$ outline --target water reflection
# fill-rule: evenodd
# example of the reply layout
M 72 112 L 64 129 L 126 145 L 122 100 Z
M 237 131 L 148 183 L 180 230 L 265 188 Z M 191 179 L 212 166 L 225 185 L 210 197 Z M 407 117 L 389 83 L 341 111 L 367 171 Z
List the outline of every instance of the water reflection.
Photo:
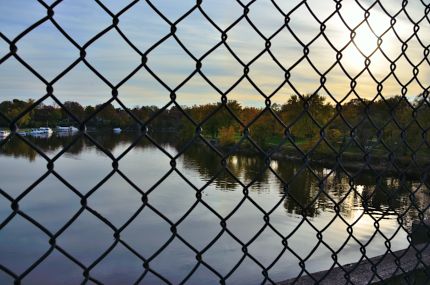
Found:
M 359 248 L 364 246 L 369 256 L 381 254 L 387 250 L 384 242 L 389 238 L 392 251 L 408 246 L 407 236 L 411 223 L 421 215 L 428 218 L 429 197 L 427 187 L 416 178 L 399 178 L 392 175 L 377 179 L 370 173 L 363 172 L 350 178 L 343 170 L 322 166 L 312 167 L 312 171 L 293 161 L 282 159 L 271 160 L 269 171 L 263 158 L 256 155 L 234 154 L 226 160 L 228 171 L 222 166 L 220 157 L 207 146 L 199 143 L 191 146 L 177 159 L 176 168 L 186 181 L 175 170 L 155 188 L 152 187 L 171 169 L 170 158 L 145 139 L 138 140 L 138 134 L 90 133 L 94 140 L 118 158 L 135 141 L 137 145 L 119 161 L 119 168 L 141 191 L 149 191 L 148 200 L 152 208 L 142 206 L 140 193 L 117 173 L 112 174 L 112 160 L 101 151 L 87 138 L 74 136 L 53 136 L 49 138 L 26 137 L 51 158 L 74 141 L 76 142 L 54 163 L 56 174 L 67 180 L 73 188 L 85 194 L 92 190 L 104 177 L 109 179 L 88 198 L 88 205 L 118 228 L 139 212 L 121 234 L 121 238 L 142 256 L 149 258 L 172 237 L 169 224 L 152 209 L 156 209 L 173 222 L 181 221 L 177 233 L 198 250 L 202 250 L 222 232 L 221 236 L 203 255 L 203 260 L 225 276 L 240 262 L 238 269 L 227 281 L 232 284 L 241 283 L 257 284 L 262 282 L 261 268 L 248 257 L 243 258 L 242 246 L 235 238 L 245 244 L 253 239 L 247 251 L 266 267 L 277 261 L 269 270 L 270 277 L 277 281 L 300 275 L 299 261 L 293 252 L 305 260 L 306 268 L 309 272 L 326 269 L 333 265 L 330 255 L 339 249 L 339 264 L 357 261 L 362 257 Z M 51 231 L 55 233 L 81 209 L 80 198 L 51 173 L 45 180 L 35 187 L 20 202 L 20 209 Z M 49 247 L 47 236 L 18 215 L 0 231 L 0 264 L 19 274 L 39 258 Z M 17 197 L 47 171 L 45 159 L 23 141 L 12 137 L 0 150 L 0 165 L 4 166 L 0 175 L 0 188 L 13 197 Z M 80 217 L 60 235 L 57 243 L 86 266 L 90 266 L 113 243 L 113 231 L 86 209 Z M 142 260 L 120 244 L 90 274 L 105 284 L 132 283 L 143 273 Z M 196 265 L 195 253 L 177 238 L 150 262 L 151 269 L 165 276 L 173 283 L 180 283 Z M 65 275 L 72 285 L 82 280 L 82 269 L 55 250 L 44 263 L 28 276 L 32 280 L 42 280 L 53 267 L 60 275 L 50 283 Z M 173 156 L 181 149 L 180 139 L 156 134 L 153 138 Z M 217 283 L 219 278 L 201 265 L 189 284 Z M 11 214 L 8 200 L 0 196 L 0 223 Z M 198 202 L 191 214 L 186 211 L 196 203 L 196 190 L 188 182 L 201 190 L 204 204 Z M 163 282 L 153 274 L 147 274 L 143 283 L 158 284 Z M 227 218 L 228 233 L 221 230 L 220 217 Z M 288 249 L 277 259 L 284 247 L 282 240 L 288 236 Z M 10 278 L 0 273 L 0 283 L 8 284 Z M 266 213 L 270 213 L 270 229 L 263 218 Z M 321 243 L 316 236 L 320 230 L 326 244 Z M 348 227 L 351 227 L 353 235 L 349 234 Z M 244 192 L 250 197 L 244 200 Z

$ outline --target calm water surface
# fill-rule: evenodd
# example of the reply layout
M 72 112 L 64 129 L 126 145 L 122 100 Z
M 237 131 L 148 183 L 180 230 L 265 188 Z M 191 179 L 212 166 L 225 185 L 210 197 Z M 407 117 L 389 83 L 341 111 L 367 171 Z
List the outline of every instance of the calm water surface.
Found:
M 411 223 L 417 219 L 419 209 L 424 209 L 429 203 L 427 189 L 417 181 L 409 178 L 401 188 L 399 179 L 388 176 L 378 181 L 371 174 L 359 174 L 351 180 L 343 171 L 313 165 L 312 170 L 302 169 L 300 163 L 287 160 L 273 160 L 270 164 L 273 171 L 264 170 L 264 161 L 258 156 L 233 155 L 228 158 L 227 166 L 237 179 L 222 168 L 219 157 L 205 145 L 195 144 L 176 160 L 176 169 L 172 170 L 169 157 L 145 139 L 119 160 L 119 169 L 139 190 L 149 191 L 148 200 L 150 206 L 142 207 L 142 195 L 118 173 L 112 171 L 112 160 L 86 139 L 79 138 L 74 146 L 54 163 L 55 172 L 85 196 L 104 178 L 109 177 L 88 199 L 88 206 L 106 219 L 116 228 L 121 228 L 137 212 L 139 213 L 121 233 L 121 238 L 135 253 L 120 243 L 96 266 L 90 270 L 90 275 L 104 284 L 132 284 L 144 273 L 143 262 L 137 255 L 150 260 L 149 267 L 175 284 L 180 283 L 196 266 L 196 253 L 178 238 L 172 239 L 171 226 L 165 219 L 178 223 L 177 233 L 197 250 L 203 250 L 219 235 L 218 240 L 202 254 L 203 261 L 228 279 L 228 284 L 260 284 L 264 279 L 261 266 L 270 267 L 269 274 L 272 280 L 279 281 L 297 276 L 302 270 L 297 256 L 305 260 L 305 268 L 310 272 L 328 269 L 333 266 L 332 253 L 337 251 L 339 264 L 357 262 L 361 258 L 360 247 L 364 247 L 369 257 L 385 253 L 387 238 L 393 251 L 402 249 L 408 246 L 407 236 Z M 19 201 L 19 209 L 51 232 L 56 233 L 81 210 L 80 197 L 51 173 Z M 0 264 L 19 275 L 51 248 L 47 234 L 17 214 L 0 231 Z M 57 245 L 85 266 L 90 266 L 114 243 L 113 230 L 88 210 L 84 210 L 74 222 L 58 236 Z M 15 137 L 0 149 L 0 189 L 13 198 L 18 197 L 48 171 L 46 160 Z M 23 284 L 77 284 L 83 281 L 82 269 L 55 248 L 43 262 L 23 279 Z M 136 134 L 92 134 L 94 138 L 117 158 L 134 142 Z M 75 137 L 53 137 L 47 138 L 29 138 L 52 158 Z M 201 264 L 186 284 L 219 284 L 219 277 Z M 183 146 L 177 139 L 155 138 L 170 155 L 175 156 Z M 0 194 L 0 224 L 12 214 L 9 201 Z M 144 277 L 142 284 L 164 284 L 160 278 L 149 272 Z M 9 284 L 14 280 L 0 270 L 0 284 Z M 196 190 L 189 182 L 199 189 L 203 187 L 202 197 L 203 203 L 196 203 Z M 247 251 L 260 265 L 242 252 L 242 245 L 251 242 Z M 220 225 L 220 217 L 227 218 L 228 231 L 224 231 Z M 248 188 L 249 199 L 244 199 L 243 185 L 253 182 Z M 416 191 L 416 202 L 413 206 L 408 191 Z M 270 226 L 266 225 L 263 211 L 270 212 Z M 172 171 L 157 187 L 153 187 L 168 171 Z M 317 232 L 321 230 L 324 243 L 319 243 Z M 157 256 L 156 252 L 170 241 L 167 247 Z M 286 237 L 288 248 L 285 250 L 282 236 Z M 346 230 L 350 224 L 352 229 L 353 237 Z M 398 219 L 403 220 L 404 226 L 400 227 Z M 192 205 L 193 210 L 183 219 Z M 363 200 L 367 201 L 367 206 L 363 208 Z M 240 203 L 240 208 L 231 214 Z M 238 264 L 237 270 L 230 272 Z

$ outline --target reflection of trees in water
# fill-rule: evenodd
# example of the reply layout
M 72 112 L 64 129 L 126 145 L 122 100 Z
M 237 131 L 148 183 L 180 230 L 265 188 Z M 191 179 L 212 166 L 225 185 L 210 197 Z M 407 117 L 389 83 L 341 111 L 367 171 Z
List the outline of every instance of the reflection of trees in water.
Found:
M 14 158 L 24 157 L 28 159 L 30 161 L 34 161 L 37 155 L 36 151 L 28 146 L 24 141 L 16 139 L 11 139 L 2 146 L 0 148 L 0 155 L 11 156 L 16 157 Z
M 40 149 L 40 150 L 49 155 L 49 154 L 58 152 L 66 147 L 79 136 L 77 140 L 67 149 L 67 153 L 78 155 L 86 149 L 95 148 L 95 145 L 87 138 L 81 135 L 66 135 L 62 134 L 61 137 L 55 134 L 48 138 L 40 137 L 28 136 L 25 138 Z M 14 135 L 6 144 L 0 148 L 0 154 L 10 156 L 26 158 L 30 161 L 34 161 L 38 155 L 37 151 L 26 143 L 21 139 L 15 136 Z M 114 135 L 109 132 L 106 133 L 90 133 L 90 136 L 96 140 L 103 148 L 111 152 L 117 147 L 124 143 L 131 143 L 137 135 L 125 133 L 120 135 Z M 137 147 L 146 145 L 139 143 Z
M 34 161 L 38 155 L 39 155 L 37 151 L 21 139 L 15 136 L 10 139 L 5 145 L 0 148 L 0 154 L 28 159 L 30 161 Z M 71 136 L 67 137 L 58 137 L 54 135 L 48 138 L 27 136 L 26 139 L 33 144 L 42 151 L 47 154 L 54 153 L 59 151 L 67 146 L 75 138 Z M 77 154 L 81 153 L 88 144 L 84 139 L 78 139 L 68 150 L 67 152 L 73 154 Z
M 245 184 L 255 179 L 251 192 L 267 189 L 267 183 L 275 183 L 281 194 L 285 194 L 284 207 L 288 213 L 302 214 L 312 218 L 327 210 L 334 212 L 337 208 L 344 218 L 352 218 L 355 210 L 359 208 L 364 208 L 366 212 L 372 214 L 375 219 L 381 218 L 381 215 L 399 216 L 403 219 L 405 226 L 410 227 L 411 223 L 418 220 L 420 210 L 424 215 L 425 220 L 430 217 L 425 208 L 430 204 L 430 197 L 425 186 L 411 179 L 402 182 L 398 179 L 391 177 L 385 177 L 378 180 L 372 173 L 362 173 L 351 178 L 341 171 L 334 171 L 321 167 L 314 167 L 312 172 L 308 169 L 300 170 L 302 165 L 298 162 L 287 160 L 278 160 L 274 169 L 283 182 L 266 169 L 264 161 L 260 156 L 236 155 L 229 158 L 227 165 L 231 172 Z M 183 155 L 184 166 L 197 170 L 202 178 L 207 181 L 213 177 L 222 167 L 218 156 L 202 147 L 196 147 Z M 223 172 L 214 182 L 217 188 L 223 190 L 242 190 L 231 176 Z
M 277 160 L 273 169 L 283 181 L 277 178 L 267 169 L 262 157 L 254 155 L 236 155 L 228 157 L 226 165 L 233 175 L 246 185 L 253 181 L 250 191 L 266 191 L 270 187 L 279 189 L 281 195 L 285 194 L 286 198 L 283 203 L 285 210 L 289 213 L 303 214 L 310 217 L 314 217 L 325 211 L 335 211 L 336 204 L 344 217 L 351 217 L 355 208 L 364 208 L 369 213 L 374 213 L 376 218 L 385 213 L 395 214 L 401 217 L 406 225 L 410 225 L 413 221 L 417 221 L 422 214 L 424 219 L 430 218 L 427 209 L 430 202 L 430 198 L 427 187 L 416 179 L 407 179 L 403 181 L 397 178 L 389 177 L 378 179 L 370 173 L 361 173 L 350 180 L 346 174 L 341 171 L 335 171 L 317 166 L 312 168 L 314 173 L 307 169 L 300 171 L 302 164 L 291 160 Z M 196 171 L 203 181 L 207 181 L 218 175 L 213 183 L 218 190 L 242 190 L 235 178 L 223 168 L 220 157 L 204 144 L 194 144 L 181 157 L 181 161 L 184 167 Z M 137 133 L 123 133 L 117 136 L 110 133 L 91 133 L 90 135 L 107 150 L 112 152 L 118 147 L 125 144 L 129 145 L 137 139 Z M 26 158 L 30 161 L 34 161 L 38 153 L 21 140 L 15 137 L 1 147 L 0 155 Z M 55 135 L 48 139 L 26 137 L 44 152 L 58 152 L 69 144 L 76 137 L 57 137 Z M 81 136 L 66 153 L 77 155 L 86 149 L 95 148 L 92 142 Z M 172 139 L 171 135 L 158 134 L 153 137 L 161 145 L 168 145 L 177 149 L 181 149 L 180 140 Z M 136 148 L 143 148 L 154 147 L 147 139 L 143 138 L 137 143 Z
M 294 178 L 288 185 L 286 194 L 290 197 L 284 201 L 284 206 L 289 213 L 301 213 L 313 217 L 326 210 L 335 211 L 335 205 L 339 205 L 339 211 L 343 217 L 351 217 L 355 209 L 360 208 L 364 208 L 367 213 L 374 213 L 375 218 L 381 216 L 381 214 L 395 215 L 401 217 L 408 228 L 412 222 L 419 220 L 419 214 L 422 213 L 424 219 L 430 218 L 429 212 L 425 209 L 429 206 L 430 200 L 430 196 L 428 192 L 428 188 L 422 183 L 409 179 L 402 180 L 392 177 L 384 177 L 377 180 L 376 176 L 369 173 L 363 173 L 351 179 L 346 175 L 340 171 L 335 172 L 322 168 L 312 169 L 320 179 L 330 173 L 330 174 L 322 183 L 309 171 L 305 171 Z M 300 166 L 296 163 L 296 167 L 279 167 L 279 171 L 286 177 L 294 177 L 295 173 Z M 301 211 L 305 207 L 306 211 Z
M 363 199 L 368 203 L 369 212 L 375 211 L 378 212 L 394 212 L 404 223 L 408 228 L 415 221 L 419 221 L 421 218 L 425 220 L 430 218 L 429 212 L 427 208 L 430 204 L 430 197 L 427 186 L 423 183 L 416 181 L 389 177 L 389 178 L 382 179 L 375 184 L 366 186 L 363 192 Z
M 206 182 L 215 176 L 218 176 L 213 183 L 218 190 L 228 191 L 237 190 L 240 185 L 238 184 L 237 180 L 246 185 L 253 182 L 249 189 L 252 191 L 263 191 L 263 185 L 269 183 L 269 173 L 265 169 L 265 165 L 263 160 L 260 156 L 246 155 L 233 155 L 228 157 L 226 161 L 226 165 L 228 169 L 237 179 L 236 179 L 222 166 L 221 159 L 216 153 L 209 149 L 206 145 L 200 144 L 193 146 L 184 153 L 182 157 L 182 161 L 185 168 L 190 168 L 197 171 Z

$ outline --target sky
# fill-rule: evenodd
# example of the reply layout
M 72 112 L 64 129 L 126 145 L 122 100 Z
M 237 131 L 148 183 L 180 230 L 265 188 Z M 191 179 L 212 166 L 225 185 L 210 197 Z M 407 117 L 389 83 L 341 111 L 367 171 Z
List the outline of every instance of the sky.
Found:
M 277 65 L 268 52 L 253 60 L 265 48 L 265 40 L 255 31 L 246 18 L 242 18 L 235 26 L 227 31 L 227 44 L 244 64 L 249 64 L 249 76 L 255 86 L 246 78 L 226 94 L 227 98 L 249 106 L 264 107 L 265 96 L 273 95 L 272 102 L 284 104 L 293 93 L 312 94 L 320 88 L 320 75 L 315 72 L 306 58 L 298 62 L 303 57 L 303 45 L 309 44 L 309 60 L 323 74 L 336 62 L 336 54 L 326 39 L 337 49 L 343 49 L 350 39 L 351 29 L 356 29 L 355 44 L 349 44 L 342 52 L 341 67 L 338 63 L 326 76 L 325 87 L 336 100 L 349 100 L 354 98 L 346 72 L 352 77 L 358 76 L 355 91 L 361 97 L 372 98 L 377 95 L 377 81 L 384 79 L 382 93 L 386 97 L 401 94 L 403 85 L 407 85 L 407 97 L 412 98 L 430 87 L 430 57 L 423 52 L 430 44 L 430 0 L 410 0 L 404 10 L 400 0 L 382 0 L 378 2 L 365 0 L 339 0 L 342 6 L 339 12 L 325 22 L 324 34 L 313 40 L 320 31 L 320 24 L 313 17 L 307 7 L 313 11 L 320 21 L 325 21 L 335 10 L 336 2 L 331 0 L 286 1 L 257 0 L 249 6 L 248 18 L 264 37 L 271 39 L 270 52 L 285 69 L 290 71 L 289 81 L 285 83 L 285 72 Z M 181 86 L 175 93 L 179 105 L 192 105 L 219 102 L 222 95 L 197 74 L 184 84 L 180 84 L 195 70 L 195 62 L 173 38 L 169 38 L 148 53 L 147 66 L 173 90 Z M 79 50 L 62 35 L 49 20 L 17 41 L 18 55 L 50 82 L 79 57 Z M 141 56 L 124 41 L 116 30 L 112 29 L 94 42 L 86 50 L 88 62 L 115 86 L 131 73 L 141 62 Z M 81 46 L 112 24 L 112 19 L 94 0 L 65 0 L 54 7 L 54 20 Z M 141 0 L 120 16 L 118 27 L 143 54 L 158 41 L 170 33 L 170 26 L 151 7 L 148 2 Z M 53 85 L 55 95 L 62 101 L 77 101 L 84 105 L 102 104 L 111 97 L 111 88 L 94 74 L 82 61 Z M 46 86 L 12 56 L 0 64 L 0 101 L 14 99 L 37 99 L 45 95 Z M 170 91 L 158 82 L 145 68 L 142 68 L 118 89 L 119 97 L 128 107 L 147 105 L 163 106 L 170 101 Z M 177 24 L 176 35 L 195 57 L 199 58 L 221 41 L 221 33 L 197 9 Z M 0 33 L 11 41 L 28 27 L 46 15 L 46 9 L 37 0 L 0 0 Z M 243 67 L 223 44 L 202 59 L 202 72 L 222 92 L 228 91 L 243 74 Z M 244 10 L 237 0 L 202 0 L 201 8 L 223 31 L 243 15 Z M 195 5 L 196 0 L 150 0 L 169 21 L 174 22 Z M 132 1 L 100 0 L 114 15 Z M 9 53 L 9 45 L 0 38 L 0 59 Z M 369 71 L 362 72 L 365 59 L 359 50 L 369 57 L 371 53 Z M 416 36 L 412 36 L 415 23 L 424 17 Z M 390 60 L 396 60 L 395 76 L 390 74 Z M 365 9 L 369 9 L 368 21 L 359 25 L 365 18 Z M 402 55 L 402 41 L 406 41 L 408 47 Z M 329 98 L 327 91 L 319 89 L 318 93 Z M 381 49 L 377 48 L 378 36 L 382 39 Z M 287 29 L 284 14 L 290 14 Z M 412 75 L 415 64 L 418 71 L 416 78 Z M 392 18 L 396 20 L 393 28 L 389 27 Z M 44 0 L 50 6 L 54 1 Z M 340 15 L 346 21 L 347 27 L 341 20 Z M 245 6 L 250 1 L 241 0 Z M 273 36 L 281 28 L 280 32 Z

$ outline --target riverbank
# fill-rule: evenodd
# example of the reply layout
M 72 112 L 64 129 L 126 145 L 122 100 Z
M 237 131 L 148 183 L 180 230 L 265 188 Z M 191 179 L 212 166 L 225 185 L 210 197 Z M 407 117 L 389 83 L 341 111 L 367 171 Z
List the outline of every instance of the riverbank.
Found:
M 385 155 L 375 155 L 369 152 L 367 156 L 363 153 L 343 152 L 337 155 L 332 152 L 312 152 L 305 156 L 296 149 L 284 147 L 272 153 L 273 149 L 268 149 L 265 153 L 271 153 L 270 158 L 276 160 L 282 160 L 286 159 L 304 163 L 321 166 L 329 168 L 342 168 L 351 173 L 362 172 L 376 172 L 382 175 L 394 175 L 399 176 L 404 174 L 410 177 L 419 178 L 430 168 L 430 158 L 425 156 L 417 157 L 413 160 L 411 156 L 402 156 L 396 157 L 392 156 L 388 153 Z M 238 147 L 232 146 L 223 146 L 213 141 L 212 144 L 225 153 L 232 152 L 239 154 L 250 155 L 264 155 L 250 146 L 242 146 Z

